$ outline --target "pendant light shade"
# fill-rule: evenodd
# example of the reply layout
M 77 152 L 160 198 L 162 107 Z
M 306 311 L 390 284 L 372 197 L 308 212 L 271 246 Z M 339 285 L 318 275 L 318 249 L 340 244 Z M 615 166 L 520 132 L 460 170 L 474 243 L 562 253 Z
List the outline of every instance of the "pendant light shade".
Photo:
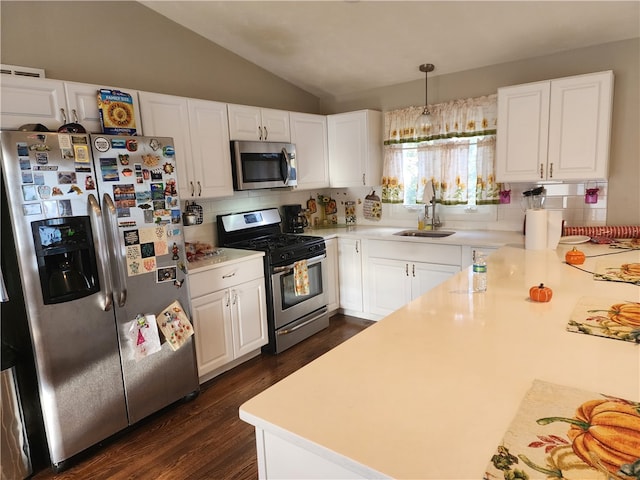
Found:
M 431 114 L 428 107 L 428 73 L 434 70 L 434 65 L 427 63 L 419 66 L 419 70 L 425 73 L 425 101 L 424 108 L 421 114 L 417 117 L 414 129 L 416 138 L 424 138 L 429 136 L 432 124 L 431 123 Z

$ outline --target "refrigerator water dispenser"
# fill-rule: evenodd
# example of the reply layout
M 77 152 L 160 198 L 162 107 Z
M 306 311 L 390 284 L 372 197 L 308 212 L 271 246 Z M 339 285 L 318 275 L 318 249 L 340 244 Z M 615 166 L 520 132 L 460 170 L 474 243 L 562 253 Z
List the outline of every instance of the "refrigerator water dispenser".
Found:
M 96 260 L 89 217 L 70 217 L 49 219 L 31 222 L 44 304 L 52 304 L 65 302 L 84 297 L 99 291 L 99 285 Z

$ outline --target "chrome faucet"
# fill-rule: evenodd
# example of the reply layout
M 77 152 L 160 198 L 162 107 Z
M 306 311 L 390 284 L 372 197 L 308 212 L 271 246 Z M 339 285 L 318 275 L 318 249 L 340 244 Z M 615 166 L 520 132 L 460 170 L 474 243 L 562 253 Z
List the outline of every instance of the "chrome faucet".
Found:
M 435 185 L 432 180 L 432 187 L 433 195 L 430 201 L 431 205 L 431 230 L 435 230 L 442 225 L 436 212 L 436 194 Z

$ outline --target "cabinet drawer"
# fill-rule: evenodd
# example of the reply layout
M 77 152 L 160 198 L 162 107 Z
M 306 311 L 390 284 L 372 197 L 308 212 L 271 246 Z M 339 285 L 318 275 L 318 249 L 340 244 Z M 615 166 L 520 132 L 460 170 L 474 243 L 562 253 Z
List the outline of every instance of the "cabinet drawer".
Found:
M 375 240 L 370 240 L 368 246 L 368 257 L 374 257 L 410 261 L 422 262 L 460 266 L 461 254 L 461 247 L 458 245 L 447 245 L 428 243 L 407 242 Z
M 239 284 L 265 276 L 262 257 L 241 262 L 235 263 L 228 265 L 224 265 L 202 272 L 193 273 L 189 275 L 189 281 L 191 298 L 196 298 L 206 294 L 232 287 Z

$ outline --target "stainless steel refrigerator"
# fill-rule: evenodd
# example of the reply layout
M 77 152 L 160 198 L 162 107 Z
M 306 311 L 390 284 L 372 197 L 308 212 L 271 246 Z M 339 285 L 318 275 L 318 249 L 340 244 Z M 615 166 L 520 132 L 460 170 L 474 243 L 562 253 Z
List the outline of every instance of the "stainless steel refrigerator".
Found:
M 2 223 L 13 230 L 18 270 L 2 274 L 19 276 L 26 309 L 47 446 L 52 466 L 58 471 L 74 455 L 179 399 L 195 396 L 199 390 L 193 340 L 185 331 L 177 344 L 157 330 L 161 312 L 171 306 L 181 306 L 188 319 L 190 313 L 186 261 L 177 184 L 176 158 L 172 138 L 26 132 L 1 132 L 2 173 L 10 215 Z

